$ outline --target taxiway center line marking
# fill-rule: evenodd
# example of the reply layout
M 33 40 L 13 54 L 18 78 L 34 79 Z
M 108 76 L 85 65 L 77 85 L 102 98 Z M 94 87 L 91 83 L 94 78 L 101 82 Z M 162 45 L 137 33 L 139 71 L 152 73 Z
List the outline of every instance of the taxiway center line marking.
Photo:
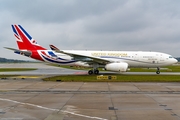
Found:
M 68 113 L 74 115 L 88 118 L 102 120 L 108 120 L 103 118 L 98 117 L 94 117 L 85 115 L 79 114 L 72 112 L 62 110 L 49 108 L 37 105 L 33 104 L 20 102 L 8 99 L 6 99 L 0 98 L 1 101 L 6 101 L 15 103 L 25 105 L 27 105 L 39 108 L 53 111 L 60 111 L 66 113 Z

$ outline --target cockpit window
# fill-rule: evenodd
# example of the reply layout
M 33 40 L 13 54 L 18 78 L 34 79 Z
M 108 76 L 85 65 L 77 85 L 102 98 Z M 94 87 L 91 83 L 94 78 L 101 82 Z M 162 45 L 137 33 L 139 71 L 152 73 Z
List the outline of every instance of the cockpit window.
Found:
M 169 56 L 169 58 L 174 58 L 171 56 Z

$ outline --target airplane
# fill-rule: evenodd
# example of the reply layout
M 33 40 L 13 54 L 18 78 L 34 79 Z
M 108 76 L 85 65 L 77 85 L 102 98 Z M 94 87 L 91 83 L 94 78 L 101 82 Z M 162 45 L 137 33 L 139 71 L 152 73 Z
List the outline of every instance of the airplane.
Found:
M 106 70 L 116 72 L 125 72 L 130 68 L 157 68 L 156 74 L 160 74 L 160 67 L 171 65 L 178 62 L 177 61 L 177 60 L 170 55 L 165 53 L 148 51 L 105 51 L 83 50 L 61 50 L 56 47 L 57 46 L 51 45 L 50 46 L 50 50 L 47 49 L 39 45 L 36 40 L 31 37 L 25 30 L 21 25 L 15 25 L 17 24 L 11 26 L 19 49 L 10 48 L 8 47 L 3 47 L 10 50 L 13 50 L 15 54 L 16 53 L 22 55 L 38 60 L 46 62 L 53 63 L 61 65 L 76 66 L 80 66 L 92 68 L 92 69 L 88 71 L 88 75 L 95 74 L 99 75 L 99 71 L 98 68 L 104 68 L 104 70 Z

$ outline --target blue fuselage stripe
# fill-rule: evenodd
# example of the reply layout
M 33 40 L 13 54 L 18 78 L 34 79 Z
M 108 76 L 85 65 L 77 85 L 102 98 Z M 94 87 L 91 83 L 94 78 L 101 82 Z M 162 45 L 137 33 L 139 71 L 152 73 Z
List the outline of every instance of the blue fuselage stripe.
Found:
M 47 58 L 46 57 L 42 55 L 44 59 L 45 59 L 50 62 L 62 64 L 68 64 L 76 62 L 77 61 L 71 61 L 63 62 L 57 61 Z

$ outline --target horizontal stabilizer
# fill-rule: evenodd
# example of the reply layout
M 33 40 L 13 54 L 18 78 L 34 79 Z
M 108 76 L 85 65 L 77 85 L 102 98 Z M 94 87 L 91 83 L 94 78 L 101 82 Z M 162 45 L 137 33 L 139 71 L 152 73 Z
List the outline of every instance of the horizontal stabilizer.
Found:
M 19 50 L 14 48 L 4 47 L 6 49 L 14 51 L 14 53 L 15 53 L 27 56 L 28 57 L 32 55 L 32 52 L 31 51 L 23 50 Z

